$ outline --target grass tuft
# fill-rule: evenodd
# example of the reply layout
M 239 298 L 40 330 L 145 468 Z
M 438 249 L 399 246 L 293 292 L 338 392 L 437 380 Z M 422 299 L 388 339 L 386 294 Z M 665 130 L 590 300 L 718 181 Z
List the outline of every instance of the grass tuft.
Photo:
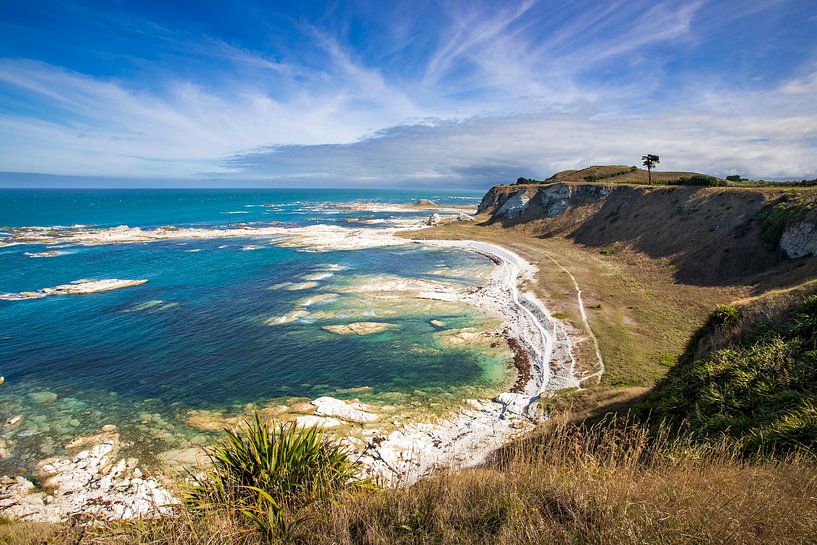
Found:
M 817 296 L 809 295 L 785 309 L 776 311 L 788 315 L 788 319 L 775 323 L 768 317 L 748 327 L 741 321 L 742 309 L 731 305 L 718 305 L 703 328 L 698 332 L 678 364 L 656 386 L 645 406 L 656 418 L 667 419 L 675 425 L 689 430 L 701 438 L 711 440 L 727 436 L 739 442 L 745 453 L 817 452 L 817 309 Z M 706 344 L 712 348 L 699 352 L 699 347 Z M 705 342 L 713 338 L 721 338 L 720 342 Z
M 293 423 L 274 426 L 264 423 L 257 413 L 254 419 L 246 421 L 235 431 L 226 430 L 226 436 L 208 451 L 212 467 L 204 476 L 196 477 L 195 482 L 186 495 L 186 503 L 192 512 L 204 513 L 216 510 L 224 510 L 243 515 L 270 536 L 291 538 L 304 520 L 304 508 L 315 503 L 332 500 L 342 491 L 369 484 L 357 478 L 359 466 L 350 460 L 348 451 L 336 440 L 330 440 L 317 428 L 297 428 Z

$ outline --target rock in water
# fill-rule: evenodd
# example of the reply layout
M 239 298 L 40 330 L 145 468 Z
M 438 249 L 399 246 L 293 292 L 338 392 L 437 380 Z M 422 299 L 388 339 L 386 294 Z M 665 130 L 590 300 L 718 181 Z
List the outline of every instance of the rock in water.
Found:
M 437 207 L 438 206 L 434 201 L 427 199 L 420 199 L 415 202 L 415 206 Z
M 431 226 L 439 224 L 441 221 L 441 216 L 437 213 L 433 213 L 429 218 L 426 223 L 427 225 Z
M 323 326 L 322 329 L 336 334 L 345 335 L 365 335 L 383 332 L 397 327 L 395 324 L 380 322 L 354 322 L 354 323 L 335 325 L 331 325 Z
M 348 403 L 338 399 L 327 396 L 314 399 L 311 404 L 316 407 L 316 415 L 334 417 L 351 422 L 360 423 L 374 422 L 379 418 L 376 414 L 366 411 L 368 407 L 358 402 Z
M 57 399 L 57 394 L 49 391 L 42 391 L 38 392 L 33 392 L 28 394 L 28 398 L 35 404 L 45 404 L 50 403 Z

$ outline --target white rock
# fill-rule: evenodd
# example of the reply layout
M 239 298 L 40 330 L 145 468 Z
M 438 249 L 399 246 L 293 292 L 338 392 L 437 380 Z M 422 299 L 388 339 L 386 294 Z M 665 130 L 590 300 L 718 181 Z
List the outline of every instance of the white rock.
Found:
M 521 190 L 512 194 L 508 199 L 494 214 L 495 217 L 502 218 L 513 218 L 522 214 L 525 210 L 530 200 L 530 197 L 526 190 Z
M 531 397 L 531 396 L 523 394 L 510 392 L 504 392 L 495 397 L 495 401 L 503 405 L 505 412 L 510 412 L 519 415 L 527 415 L 530 408 L 538 398 L 538 396 Z
M 342 424 L 340 420 L 334 418 L 311 415 L 301 415 L 296 418 L 296 426 L 306 428 L 310 428 L 316 426 L 320 428 L 331 428 L 339 426 Z
M 170 514 L 172 505 L 179 502 L 155 480 L 140 481 L 136 476 L 141 474 L 135 467 L 135 460 L 116 459 L 118 447 L 118 434 L 108 432 L 92 437 L 79 438 L 71 443 L 84 444 L 97 443 L 72 457 L 42 461 L 39 468 L 45 477 L 44 483 L 49 492 L 38 492 L 30 481 L 20 476 L 13 480 L 6 477 L 0 478 L 0 515 L 13 519 L 22 519 L 40 522 L 60 522 L 79 515 L 100 520 L 112 520 L 137 517 L 156 517 Z
M 779 242 L 779 246 L 789 258 L 793 259 L 803 257 L 809 255 L 817 255 L 817 227 L 813 224 L 804 220 L 786 229 L 782 234 Z
M 344 420 L 357 423 L 365 423 L 377 421 L 380 418 L 375 414 L 366 411 L 366 406 L 360 403 L 350 403 L 328 396 L 324 396 L 314 400 L 310 403 L 316 407 L 316 414 L 322 416 L 335 417 Z

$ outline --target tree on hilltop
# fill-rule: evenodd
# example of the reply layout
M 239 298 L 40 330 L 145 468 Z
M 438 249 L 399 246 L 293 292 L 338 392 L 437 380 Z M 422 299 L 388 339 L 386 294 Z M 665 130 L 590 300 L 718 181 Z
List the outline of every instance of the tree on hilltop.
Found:
M 643 165 L 647 168 L 648 172 L 648 182 L 651 186 L 651 170 L 654 166 L 660 162 L 660 159 L 658 155 L 649 154 L 642 156 Z

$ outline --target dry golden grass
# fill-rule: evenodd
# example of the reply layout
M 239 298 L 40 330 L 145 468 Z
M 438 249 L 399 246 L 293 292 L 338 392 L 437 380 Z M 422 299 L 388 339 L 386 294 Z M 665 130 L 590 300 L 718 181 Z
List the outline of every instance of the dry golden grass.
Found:
M 488 466 L 475 470 L 443 474 L 402 490 L 365 490 L 343 495 L 332 503 L 316 505 L 292 542 L 307 544 L 510 544 L 533 543 L 639 544 L 741 544 L 814 543 L 817 532 L 817 467 L 813 459 L 791 457 L 784 459 L 744 459 L 729 444 L 703 445 L 661 434 L 656 438 L 640 426 L 608 421 L 587 428 L 561 419 L 549 423 L 542 431 L 505 449 Z M 266 543 L 262 534 L 231 513 L 221 511 L 195 517 L 184 511 L 175 519 L 103 525 L 81 529 L 64 526 L 33 527 L 19 524 L 0 526 L 0 543 L 96 544 L 101 545 L 194 544 L 198 545 Z
M 389 491 L 349 497 L 313 521 L 308 543 L 345 544 L 439 543 L 500 544 L 535 543 L 673 543 L 729 543 L 813 543 L 817 532 L 817 469 L 811 461 L 795 459 L 742 461 L 729 445 L 701 446 L 665 437 L 652 441 L 642 428 L 604 424 L 588 430 L 564 425 L 510 448 L 493 467 L 441 476 L 421 482 L 407 491 Z

